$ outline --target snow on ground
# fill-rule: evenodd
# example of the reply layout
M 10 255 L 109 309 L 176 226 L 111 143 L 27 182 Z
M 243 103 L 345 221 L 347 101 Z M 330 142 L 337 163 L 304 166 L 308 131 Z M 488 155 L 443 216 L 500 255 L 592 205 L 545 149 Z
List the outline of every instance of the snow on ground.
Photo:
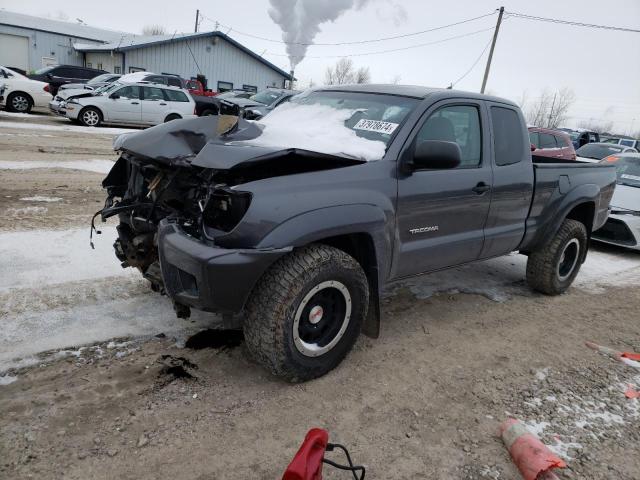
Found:
M 68 132 L 89 134 L 108 135 L 112 135 L 126 133 L 135 131 L 139 131 L 139 129 L 120 128 L 98 127 L 85 127 L 83 126 L 70 124 L 66 125 L 50 125 L 37 123 L 0 121 L 0 128 L 38 130 L 51 131 Z
M 49 203 L 54 202 L 58 202 L 64 200 L 60 197 L 52 197 L 48 196 L 36 195 L 37 196 L 19 198 L 21 201 L 34 202 L 44 202 Z
M 6 313 L 0 333 L 0 372 L 35 361 L 33 356 L 40 352 L 63 349 L 123 337 L 141 337 L 162 333 L 180 336 L 219 324 L 220 318 L 213 315 L 194 312 L 190 323 L 176 318 L 169 300 L 152 292 L 134 269 L 121 269 L 111 246 L 116 236 L 115 227 L 100 226 L 104 234 L 94 236 L 95 250 L 89 247 L 89 228 L 60 231 L 33 231 L 0 233 L 0 309 Z M 437 273 L 404 282 L 420 299 L 441 292 L 469 292 L 482 294 L 499 301 L 505 301 L 512 295 L 529 294 L 524 282 L 525 257 L 516 254 Z M 592 250 L 576 282 L 576 287 L 596 291 L 606 285 L 640 284 L 640 255 Z M 597 408 L 581 416 L 590 421 L 589 413 L 598 414 Z M 545 379 L 546 371 L 538 379 Z
M 114 227 L 100 227 L 103 235 L 94 235 L 95 251 L 89 246 L 89 227 L 82 229 L 76 229 L 64 231 L 49 231 L 35 230 L 23 232 L 14 232 L 0 233 L 0 293 L 15 288 L 31 288 L 81 280 L 89 280 L 103 277 L 129 275 L 134 273 L 132 269 L 123 270 L 114 255 L 112 245 L 117 235 Z
M 58 161 L 42 161 L 38 160 L 14 161 L 0 161 L 0 170 L 5 169 L 12 170 L 51 168 L 58 168 L 80 170 L 106 174 L 110 171 L 114 164 L 113 161 L 101 159 L 88 159 L 86 160 Z
M 527 257 L 515 253 L 510 255 L 450 269 L 437 273 L 414 278 L 401 282 L 389 291 L 392 296 L 398 287 L 407 287 L 417 298 L 424 299 L 439 293 L 463 293 L 478 294 L 498 302 L 504 302 L 514 295 L 520 295 L 530 291 L 525 283 Z M 640 256 L 636 252 L 610 249 L 600 250 L 596 245 L 590 251 L 573 285 L 575 287 L 595 293 L 600 293 L 608 286 L 640 285 Z

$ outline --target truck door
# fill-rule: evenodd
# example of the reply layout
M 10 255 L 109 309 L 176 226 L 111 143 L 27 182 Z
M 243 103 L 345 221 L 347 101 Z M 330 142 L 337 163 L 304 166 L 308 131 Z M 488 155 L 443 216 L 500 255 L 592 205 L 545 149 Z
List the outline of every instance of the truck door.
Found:
M 475 260 L 480 256 L 484 240 L 483 230 L 491 201 L 492 173 L 487 138 L 485 126 L 488 122 L 482 103 L 478 101 L 440 102 L 429 109 L 422 118 L 421 123 L 407 142 L 408 146 L 401 155 L 399 171 L 403 171 L 401 163 L 411 156 L 419 143 L 426 140 L 438 140 L 456 142 L 462 151 L 461 164 L 456 169 L 414 171 L 399 175 L 397 216 L 398 240 L 393 267 L 392 277 L 397 278 L 434 270 Z
M 525 233 L 525 226 L 531 203 L 533 192 L 534 175 L 525 121 L 518 109 L 505 104 L 488 104 L 491 123 L 491 146 L 494 160 L 493 175 L 493 187 L 491 205 L 484 231 L 486 240 L 480 258 L 487 258 L 505 254 L 514 250 L 520 245 Z

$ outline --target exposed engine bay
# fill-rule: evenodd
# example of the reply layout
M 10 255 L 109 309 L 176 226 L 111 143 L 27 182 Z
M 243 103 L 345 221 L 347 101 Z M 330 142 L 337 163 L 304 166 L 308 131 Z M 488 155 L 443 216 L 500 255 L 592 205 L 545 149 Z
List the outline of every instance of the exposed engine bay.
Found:
M 241 119 L 221 115 L 171 122 L 143 131 L 121 135 L 114 141 L 114 148 L 121 156 L 102 183 L 108 194 L 104 207 L 97 213 L 103 221 L 115 215 L 119 216 L 118 237 L 114 245 L 116 255 L 124 267 L 136 267 L 151 283 L 153 290 L 165 292 L 159 260 L 157 230 L 159 222 L 164 219 L 175 223 L 191 237 L 211 246 L 216 245 L 216 240 L 234 229 L 242 219 L 254 199 L 249 191 L 243 191 L 242 184 L 267 178 L 334 168 L 362 163 L 362 160 L 291 148 L 286 149 L 243 144 L 243 141 L 258 137 L 262 132 L 258 124 Z

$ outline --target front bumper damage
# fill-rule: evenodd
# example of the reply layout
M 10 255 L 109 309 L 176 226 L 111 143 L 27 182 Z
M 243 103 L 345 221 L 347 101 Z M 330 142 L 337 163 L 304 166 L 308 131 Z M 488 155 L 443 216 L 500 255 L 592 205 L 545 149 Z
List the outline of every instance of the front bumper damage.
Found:
M 280 257 L 291 251 L 291 248 L 262 250 L 256 249 L 228 249 L 206 244 L 188 235 L 176 223 L 165 219 L 160 222 L 158 229 L 158 251 L 163 282 L 167 293 L 178 305 L 205 311 L 225 313 L 236 313 L 241 311 L 254 285 L 268 267 Z

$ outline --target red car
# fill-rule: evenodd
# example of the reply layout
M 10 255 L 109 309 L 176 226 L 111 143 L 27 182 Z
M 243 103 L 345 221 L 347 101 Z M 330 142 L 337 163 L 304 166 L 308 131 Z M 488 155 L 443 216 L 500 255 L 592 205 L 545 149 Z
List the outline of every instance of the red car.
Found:
M 528 127 L 531 146 L 531 151 L 534 152 L 534 155 L 569 160 L 576 160 L 576 153 L 569 135 L 563 132 L 556 130 L 538 127 Z

